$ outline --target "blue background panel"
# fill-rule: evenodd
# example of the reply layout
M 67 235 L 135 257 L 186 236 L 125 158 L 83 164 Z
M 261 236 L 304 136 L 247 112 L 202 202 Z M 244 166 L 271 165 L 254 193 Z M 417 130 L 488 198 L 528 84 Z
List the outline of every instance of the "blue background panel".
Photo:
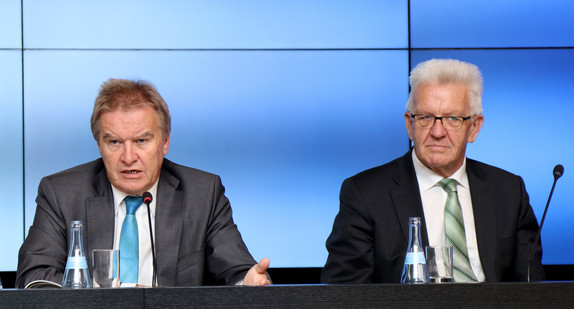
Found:
M 553 180 L 553 169 L 556 164 L 562 164 L 565 168 L 564 176 L 558 181 L 549 209 L 542 234 L 544 249 L 543 264 L 573 264 L 574 248 L 563 244 L 574 243 L 574 234 L 570 232 L 573 204 L 569 194 L 574 186 L 574 142 L 569 115 L 574 114 L 574 100 L 571 95 L 574 78 L 571 65 L 574 61 L 574 50 L 485 50 L 479 51 L 418 51 L 413 53 L 413 65 L 427 59 L 440 57 L 461 59 L 476 64 L 481 69 L 484 79 L 484 88 L 483 104 L 485 123 L 475 143 L 470 145 L 467 153 L 468 157 L 499 167 L 523 177 L 535 214 L 540 222 L 546 204 Z
M 22 135 L 22 91 L 21 68 L 21 53 L 17 51 L 0 51 L 0 133 L 0 169 L 1 173 L 0 182 L 0 188 L 2 188 L 2 198 L 0 202 L 0 271 L 16 270 L 17 262 L 17 253 L 22 240 L 23 230 L 23 190 Z
M 33 0 L 24 2 L 24 19 L 26 23 L 24 38 L 25 48 L 145 48 L 176 49 L 199 48 L 372 48 L 407 47 L 407 3 L 402 0 L 379 1 L 375 0 L 363 0 L 355 1 L 333 0 L 308 1 L 304 0 L 282 1 L 249 0 L 245 1 L 224 0 L 220 1 L 192 1 L 170 0 L 158 2 L 153 0 L 93 1 L 56 0 L 52 1 Z
M 360 171 L 384 163 L 404 153 L 409 145 L 402 117 L 408 91 L 409 56 L 414 64 L 432 57 L 453 57 L 477 63 L 485 75 L 484 101 L 486 122 L 476 142 L 469 147 L 469 156 L 523 176 L 538 218 L 542 215 L 556 162 L 564 164 L 566 172 L 557 187 L 543 234 L 545 264 L 574 264 L 571 251 L 559 244 L 572 242 L 568 220 L 572 213 L 565 195 L 572 186 L 570 179 L 572 144 L 568 115 L 572 113 L 571 97 L 574 44 L 573 4 L 568 0 L 528 1 L 363 0 L 357 1 L 229 1 L 78 1 L 0 0 L 0 115 L 5 134 L 0 140 L 0 156 L 7 199 L 0 204 L 0 230 L 5 236 L 0 243 L 0 270 L 16 270 L 17 250 L 33 217 L 38 183 L 41 177 L 99 157 L 88 123 L 99 85 L 110 77 L 150 79 L 170 105 L 174 117 L 171 149 L 167 157 L 177 162 L 220 174 L 233 207 L 236 221 L 255 258 L 271 257 L 273 267 L 322 267 L 326 256 L 324 244 L 338 208 L 338 190 L 343 179 Z M 440 48 L 445 50 L 421 50 L 425 48 Z
M 411 20 L 411 47 L 416 48 L 496 47 L 560 47 L 573 45 L 572 34 L 574 30 L 574 2 L 570 0 L 546 0 L 542 1 L 526 0 L 467 0 L 463 1 L 441 0 L 410 0 Z
M 234 218 L 252 254 L 258 259 L 270 257 L 274 267 L 320 267 L 326 260 L 325 242 L 338 208 L 338 191 L 344 178 L 403 154 L 408 148 L 407 137 L 402 116 L 407 95 L 407 51 L 225 51 L 217 52 L 107 51 L 27 51 L 25 76 L 26 154 L 26 224 L 31 224 L 34 213 L 36 190 L 41 177 L 98 157 L 97 147 L 89 128 L 91 109 L 100 84 L 110 77 L 147 79 L 155 84 L 170 106 L 173 127 L 168 158 L 178 163 L 210 171 L 221 176 L 234 211 Z M 45 83 L 46 79 L 59 81 L 55 83 Z
M 14 49 L 21 48 L 22 44 L 21 43 L 21 1 L 11 0 L 0 0 L 0 49 Z

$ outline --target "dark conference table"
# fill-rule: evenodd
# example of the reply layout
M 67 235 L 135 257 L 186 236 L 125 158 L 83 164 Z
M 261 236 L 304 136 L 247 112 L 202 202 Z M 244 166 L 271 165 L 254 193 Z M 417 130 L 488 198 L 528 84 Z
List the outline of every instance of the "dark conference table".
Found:
M 574 282 L 543 282 L 539 283 L 495 283 L 461 284 L 456 283 L 412 285 L 386 284 L 366 285 L 275 285 L 260 287 L 226 286 L 210 287 L 93 289 L 73 290 L 47 289 L 25 290 L 9 289 L 0 291 L 0 308 L 184 308 L 198 307 L 205 308 L 384 308 L 461 308 L 555 308 L 574 307 Z

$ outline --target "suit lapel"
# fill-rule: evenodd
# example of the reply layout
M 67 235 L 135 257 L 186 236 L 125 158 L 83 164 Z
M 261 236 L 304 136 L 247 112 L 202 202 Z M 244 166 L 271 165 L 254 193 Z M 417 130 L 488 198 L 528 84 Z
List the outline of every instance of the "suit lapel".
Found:
M 487 281 L 497 280 L 496 272 L 494 267 L 495 259 L 495 246 L 491 245 L 496 242 L 497 229 L 496 228 L 496 191 L 494 185 L 484 180 L 484 176 L 482 172 L 472 160 L 467 159 L 467 173 L 471 194 L 477 239 L 477 244 L 484 273 Z M 421 229 L 421 233 L 423 245 L 428 246 L 428 237 L 422 204 L 420 197 L 420 191 L 414 170 L 412 159 L 412 150 L 400 159 L 397 170 L 393 176 L 397 186 L 391 190 L 391 195 L 404 238 L 408 240 L 408 217 L 421 217 L 422 222 Z
M 497 227 L 496 202 L 495 198 L 496 192 L 494 185 L 484 180 L 483 174 L 472 160 L 467 159 L 467 175 L 470 187 L 478 249 L 483 270 L 487 281 L 497 280 L 496 271 L 494 267 L 495 261 L 495 246 L 491 245 L 496 243 Z
M 157 267 L 158 285 L 168 286 L 172 286 L 176 285 L 177 271 L 177 266 L 184 214 L 184 206 L 185 192 L 176 190 L 179 184 L 179 180 L 165 169 L 162 168 L 158 188 L 156 202 L 155 229 L 155 244 Z M 164 167 L 166 163 L 164 159 Z
M 391 194 L 393 203 L 404 238 L 408 241 L 409 225 L 409 217 L 421 217 L 421 233 L 422 241 L 424 246 L 428 245 L 428 237 L 422 204 L 417 180 L 412 161 L 412 150 L 399 160 L 398 168 L 393 177 L 394 180 L 397 185 L 395 188 L 391 189 Z
M 85 204 L 86 210 L 86 235 L 87 239 L 86 246 L 86 253 L 88 260 L 90 266 L 91 264 L 91 253 L 93 249 L 110 249 L 113 247 L 114 225 L 115 219 L 113 197 L 111 186 L 108 180 L 104 168 L 95 177 L 95 181 L 94 190 L 95 196 L 88 197 Z

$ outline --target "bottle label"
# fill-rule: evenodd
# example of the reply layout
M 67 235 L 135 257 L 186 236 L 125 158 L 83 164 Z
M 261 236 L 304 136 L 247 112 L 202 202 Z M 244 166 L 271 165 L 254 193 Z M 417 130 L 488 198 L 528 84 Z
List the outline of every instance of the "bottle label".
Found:
M 87 262 L 85 257 L 81 256 L 76 256 L 74 257 L 69 257 L 66 264 L 66 269 L 86 269 L 87 267 Z
M 405 264 L 411 265 L 420 264 L 426 264 L 426 261 L 423 252 L 407 252 L 405 262 Z

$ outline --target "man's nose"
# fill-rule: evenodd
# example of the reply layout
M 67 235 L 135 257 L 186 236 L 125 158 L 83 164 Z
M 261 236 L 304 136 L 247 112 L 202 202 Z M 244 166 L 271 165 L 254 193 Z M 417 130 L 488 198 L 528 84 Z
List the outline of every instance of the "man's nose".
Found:
M 443 118 L 435 118 L 435 120 L 431 128 L 431 132 L 430 132 L 433 137 L 442 137 L 446 135 L 447 131 L 442 121 L 443 121 Z
M 124 145 L 121 159 L 125 162 L 125 163 L 130 164 L 136 161 L 137 161 L 138 157 L 136 150 L 136 148 L 132 143 L 126 142 Z

